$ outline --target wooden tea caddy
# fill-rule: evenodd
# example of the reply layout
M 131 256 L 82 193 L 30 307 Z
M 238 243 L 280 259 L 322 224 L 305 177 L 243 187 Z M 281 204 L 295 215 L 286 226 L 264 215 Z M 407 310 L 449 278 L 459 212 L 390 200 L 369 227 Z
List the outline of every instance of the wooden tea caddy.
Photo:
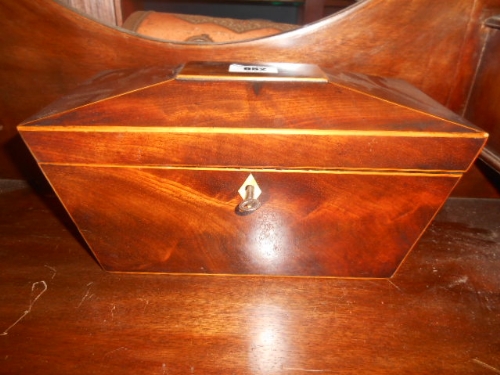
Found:
M 350 73 L 334 73 L 306 64 L 247 64 L 212 62 L 195 62 L 175 67 L 152 67 L 103 73 L 20 125 L 18 130 L 101 266 L 110 272 L 134 272 L 359 277 L 391 277 L 483 147 L 488 135 L 403 81 Z

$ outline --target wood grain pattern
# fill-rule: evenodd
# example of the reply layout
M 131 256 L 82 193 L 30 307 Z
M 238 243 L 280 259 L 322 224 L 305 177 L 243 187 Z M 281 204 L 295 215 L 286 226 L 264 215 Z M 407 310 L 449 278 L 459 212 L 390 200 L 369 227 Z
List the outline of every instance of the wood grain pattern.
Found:
M 221 64 L 215 69 L 213 63 L 182 68 L 169 68 L 111 73 L 99 77 L 74 93 L 63 98 L 18 127 L 38 162 L 146 166 L 229 167 L 237 168 L 356 169 L 443 171 L 466 171 L 484 144 L 486 134 L 403 81 L 353 74 L 319 74 L 328 80 L 298 82 L 287 73 L 278 77 L 266 74 L 243 77 L 239 73 L 227 80 L 221 72 L 228 69 L 228 64 Z M 143 86 L 139 85 L 143 74 Z
M 466 115 L 472 121 L 490 133 L 490 139 L 488 143 L 488 148 L 484 156 L 485 161 L 498 172 L 500 172 L 500 82 L 498 71 L 498 63 L 500 56 L 500 16 L 489 18 L 489 27 L 485 27 L 485 31 L 487 41 L 482 56 L 481 63 L 478 70 L 476 80 L 468 104 Z
M 283 75 L 253 74 L 249 78 L 239 73 L 227 79 L 229 63 L 215 68 L 213 62 L 190 67 L 166 69 L 166 75 L 145 70 L 144 87 L 139 86 L 141 71 L 126 74 L 116 86 L 107 75 L 98 79 L 95 91 L 89 85 L 55 104 L 18 128 L 36 159 L 102 266 L 109 271 L 285 275 L 296 276 L 388 277 L 392 275 L 441 206 L 461 176 L 481 150 L 487 135 L 430 99 L 400 81 L 357 75 L 320 75 L 324 79 L 316 81 L 301 73 L 291 78 L 287 70 Z M 248 216 L 237 215 L 238 191 L 251 171 L 262 189 L 262 208 Z
M 484 143 L 484 139 L 473 138 L 431 137 L 422 137 L 383 135 L 375 137 L 370 134 L 311 135 L 297 134 L 264 134 L 202 133 L 156 132 L 128 132 L 117 129 L 113 132 L 90 131 L 85 137 L 80 136 L 84 132 L 46 131 L 23 131 L 23 137 L 30 146 L 36 157 L 41 163 L 84 164 L 94 163 L 107 165 L 152 166 L 200 166 L 246 168 L 281 168 L 320 169 L 403 170 L 408 171 L 458 173 L 467 169 Z M 317 145 L 312 150 L 304 147 L 312 144 Z
M 27 189 L 0 195 L 0 261 L 0 334 L 17 321 L 31 305 L 30 312 L 4 335 L 0 336 L 1 367 L 4 374 L 35 373 L 66 374 L 190 374 L 308 374 L 312 373 L 361 374 L 493 374 L 500 369 L 500 357 L 498 351 L 498 332 L 500 306 L 499 251 L 500 206 L 498 200 L 451 199 L 394 277 L 388 280 L 359 280 L 304 278 L 194 276 L 109 274 L 101 270 L 72 232 L 73 228 L 53 195 L 35 194 Z
M 65 8 L 54 1 L 46 0 L 34 2 L 21 0 L 13 2 L 1 2 L 0 13 L 2 18 L 0 38 L 0 69 L 2 121 L 1 144 L 8 146 L 3 150 L 0 174 L 6 177 L 29 176 L 35 173 L 36 168 L 30 168 L 31 161 L 16 134 L 15 126 L 51 102 L 67 93 L 84 81 L 104 70 L 166 64 L 176 64 L 191 60 L 277 61 L 314 63 L 336 71 L 354 71 L 373 75 L 397 77 L 406 80 L 452 110 L 459 112 L 463 109 L 482 45 L 481 23 L 484 12 L 499 5 L 498 0 L 457 0 L 445 2 L 422 0 L 402 3 L 398 0 L 372 0 L 359 3 L 352 8 L 296 31 L 253 41 L 211 46 L 179 44 L 142 38 L 94 22 Z M 31 25 L 36 25 L 37 33 L 33 33 Z
M 232 171 L 145 169 L 60 166 L 47 164 L 41 167 L 102 266 L 109 271 L 238 274 L 258 274 L 308 276 L 388 277 L 393 273 L 457 182 L 458 176 L 404 176 L 394 175 L 295 173 L 252 171 L 263 192 L 261 197 L 262 207 L 250 216 L 240 216 L 235 211 L 241 200 L 237 192 L 250 172 Z

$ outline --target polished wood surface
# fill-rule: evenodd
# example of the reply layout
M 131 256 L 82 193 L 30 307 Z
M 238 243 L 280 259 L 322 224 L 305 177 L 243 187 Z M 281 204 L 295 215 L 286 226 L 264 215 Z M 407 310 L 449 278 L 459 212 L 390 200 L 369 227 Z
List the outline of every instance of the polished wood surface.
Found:
M 468 104 L 466 115 L 470 120 L 490 133 L 488 147 L 483 156 L 483 159 L 500 174 L 500 76 L 499 71 L 500 51 L 500 15 L 488 19 L 484 30 L 486 41 L 481 60 L 477 73 L 477 77 L 474 84 Z
M 108 271 L 313 276 L 386 277 L 392 275 L 480 151 L 486 139 L 485 133 L 402 81 L 356 74 L 333 74 L 314 66 L 292 65 L 238 65 L 209 62 L 188 64 L 179 68 L 146 69 L 106 74 L 57 102 L 19 127 L 19 131 L 101 265 Z M 236 208 L 242 199 L 238 191 L 251 172 L 262 190 L 262 207 L 252 215 L 239 216 Z
M 446 171 L 457 173 L 467 170 L 485 142 L 485 133 L 409 85 L 402 81 L 356 74 L 322 74 L 310 77 L 304 76 L 291 77 L 287 74 L 273 78 L 266 73 L 259 76 L 221 78 L 219 73 L 212 75 L 213 64 L 206 64 L 197 70 L 206 74 L 198 76 L 191 71 L 185 75 L 183 68 L 175 80 L 174 69 L 157 68 L 114 72 L 101 76 L 47 108 L 18 127 L 38 163 L 123 165 L 128 166 L 165 166 L 352 170 Z
M 449 201 L 394 277 L 384 280 L 253 277 L 138 275 L 110 274 L 102 271 L 75 233 L 74 228 L 52 194 L 35 194 L 28 188 L 0 194 L 0 258 L 0 334 L 1 372 L 5 374 L 33 373 L 68 374 L 107 374 L 114 372 L 129 374 L 297 374 L 321 373 L 352 374 L 497 374 L 500 370 L 499 338 L 500 288 L 499 262 L 500 206 L 499 200 L 453 199 Z
M 183 170 L 80 167 L 68 167 L 46 164 L 42 168 L 102 266 L 109 271 L 194 273 L 209 274 L 257 274 L 303 276 L 390 277 L 458 181 L 457 175 L 444 177 L 385 174 L 288 173 L 252 171 L 263 193 L 259 199 L 263 206 L 250 215 L 237 215 L 237 206 L 243 200 L 237 193 L 250 171 Z
M 50 0 L 36 1 L 20 0 L 1 3 L 0 66 L 2 131 L 0 142 L 3 146 L 0 167 L 0 175 L 5 178 L 28 178 L 36 173 L 14 127 L 49 103 L 67 93 L 87 79 L 104 70 L 166 64 L 176 64 L 191 60 L 277 61 L 314 63 L 338 71 L 352 71 L 404 79 L 452 110 L 459 112 L 464 108 L 479 55 L 483 43 L 482 18 L 486 11 L 499 5 L 499 0 L 458 0 L 443 2 L 423 0 L 409 2 L 398 0 L 372 0 L 361 2 L 347 10 L 295 31 L 257 40 L 235 43 L 211 45 L 182 44 L 144 38 L 94 22 Z

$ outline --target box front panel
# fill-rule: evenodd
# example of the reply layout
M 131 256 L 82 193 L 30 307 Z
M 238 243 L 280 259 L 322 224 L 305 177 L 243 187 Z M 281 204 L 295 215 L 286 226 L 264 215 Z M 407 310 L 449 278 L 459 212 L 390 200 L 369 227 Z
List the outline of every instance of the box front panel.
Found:
M 259 171 L 219 169 L 184 169 L 81 166 L 42 164 L 42 168 L 91 249 L 102 266 L 109 271 L 220 274 L 252 274 L 306 276 L 390 277 L 431 220 L 458 180 L 458 175 L 434 175 L 280 171 Z M 262 190 L 260 209 L 248 215 L 239 214 L 236 208 L 242 199 L 237 192 L 251 172 Z

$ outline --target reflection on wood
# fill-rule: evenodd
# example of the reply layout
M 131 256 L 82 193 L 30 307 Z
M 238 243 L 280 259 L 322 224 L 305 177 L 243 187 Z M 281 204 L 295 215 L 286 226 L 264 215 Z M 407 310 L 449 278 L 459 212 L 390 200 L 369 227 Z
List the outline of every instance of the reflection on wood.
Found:
M 493 374 L 500 369 L 498 346 L 498 330 L 500 306 L 500 243 L 500 200 L 451 199 L 394 277 L 388 280 L 358 280 L 303 278 L 141 275 L 119 275 L 103 272 L 72 233 L 73 228 L 53 196 L 39 196 L 26 189 L 0 195 L 0 202 L 4 215 L 0 215 L 0 254 L 3 267 L 0 273 L 0 333 L 9 327 L 32 305 L 30 313 L 0 338 L 2 373 L 81 374 L 280 374 Z M 42 294 L 44 283 L 48 289 Z
M 482 16 L 486 10 L 499 5 L 499 0 L 457 0 L 444 2 L 431 0 L 404 2 L 397 0 L 367 0 L 337 14 L 301 29 L 267 38 L 244 42 L 211 46 L 191 44 L 179 44 L 142 38 L 99 24 L 71 11 L 51 0 L 32 1 L 21 0 L 13 2 L 1 2 L 0 15 L 3 20 L 0 26 L 0 69 L 2 120 L 1 144 L 6 146 L 2 151 L 0 167 L 1 177 L 19 177 L 22 172 L 33 173 L 33 169 L 26 168 L 30 160 L 16 136 L 15 125 L 97 73 L 108 69 L 138 67 L 148 65 L 175 64 L 191 60 L 272 61 L 314 63 L 338 71 L 353 71 L 382 76 L 391 76 L 407 80 L 441 103 L 458 112 L 463 110 L 478 60 L 483 41 L 482 28 Z
M 499 66 L 500 56 L 500 15 L 498 16 L 489 18 L 486 22 L 487 27 L 485 27 L 486 41 L 480 64 L 477 72 L 477 76 L 467 105 L 466 115 L 470 120 L 490 133 L 487 149 L 483 153 L 483 160 L 500 174 L 500 70 Z
M 303 64 L 274 64 L 246 66 L 251 72 L 241 73 L 242 66 L 217 62 L 185 64 L 181 69 L 144 69 L 106 74 L 53 104 L 18 129 L 53 187 L 104 268 L 110 271 L 311 276 L 388 277 L 392 275 L 444 202 L 462 174 L 477 156 L 486 140 L 486 134 L 401 80 L 353 74 L 336 74 Z M 234 211 L 240 200 L 238 190 L 251 171 L 262 189 L 262 208 L 244 218 Z

